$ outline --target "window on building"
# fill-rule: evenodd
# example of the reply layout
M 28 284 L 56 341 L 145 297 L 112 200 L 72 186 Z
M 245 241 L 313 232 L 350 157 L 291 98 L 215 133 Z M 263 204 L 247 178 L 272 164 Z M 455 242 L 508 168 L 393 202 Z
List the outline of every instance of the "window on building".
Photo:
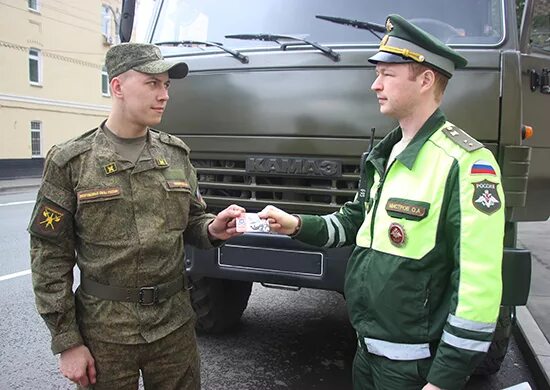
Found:
M 109 44 L 113 44 L 115 42 L 114 41 L 111 30 L 111 13 L 110 6 L 103 3 L 102 8 L 102 19 L 101 17 L 102 34 L 105 38 L 105 42 Z
M 31 84 L 36 85 L 42 85 L 42 59 L 40 50 L 31 48 L 29 51 L 29 80 Z
M 102 95 L 105 96 L 110 96 L 109 81 L 108 74 L 105 66 L 103 66 L 101 74 L 101 83 Z
M 30 10 L 37 11 L 38 13 L 39 9 L 39 0 L 28 0 L 28 7 Z
M 31 121 L 31 153 L 32 157 L 41 157 L 42 155 L 41 135 L 42 123 L 39 121 Z

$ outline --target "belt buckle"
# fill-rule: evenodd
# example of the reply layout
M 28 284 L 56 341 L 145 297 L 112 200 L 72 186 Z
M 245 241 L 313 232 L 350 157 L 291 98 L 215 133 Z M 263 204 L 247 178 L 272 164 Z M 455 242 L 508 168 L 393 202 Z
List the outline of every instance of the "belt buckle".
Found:
M 139 304 L 146 306 L 153 305 L 158 302 L 158 287 L 154 286 L 156 287 L 144 287 L 140 288 L 139 293 Z

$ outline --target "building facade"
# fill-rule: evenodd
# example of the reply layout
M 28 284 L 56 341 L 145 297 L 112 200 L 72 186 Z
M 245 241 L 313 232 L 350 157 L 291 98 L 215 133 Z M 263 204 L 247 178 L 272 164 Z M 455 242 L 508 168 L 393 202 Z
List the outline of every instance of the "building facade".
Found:
M 97 126 L 108 114 L 111 102 L 107 75 L 104 69 L 104 56 L 110 46 L 117 43 L 118 21 L 122 0 L 12 0 L 0 2 L 0 94 L 0 179 L 27 176 L 40 176 L 47 151 L 55 144 L 77 136 Z

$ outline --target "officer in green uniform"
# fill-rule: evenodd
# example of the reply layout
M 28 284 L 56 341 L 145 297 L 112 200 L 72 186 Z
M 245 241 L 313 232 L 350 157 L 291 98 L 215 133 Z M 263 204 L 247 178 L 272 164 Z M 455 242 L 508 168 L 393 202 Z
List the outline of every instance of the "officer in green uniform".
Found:
M 387 33 L 382 40 L 378 52 L 368 60 L 376 65 L 376 78 L 371 87 L 377 95 L 381 112 L 396 119 L 400 125 L 374 147 L 365 162 L 357 196 L 334 214 L 323 216 L 302 215 L 292 216 L 269 205 L 259 216 L 269 219 L 273 230 L 317 246 L 332 247 L 356 245 L 348 264 L 345 280 L 345 293 L 350 318 L 358 336 L 358 346 L 353 369 L 354 389 L 460 389 L 489 348 L 496 325 L 501 297 L 501 269 L 504 229 L 504 198 L 498 165 L 490 151 L 463 131 L 448 121 L 439 107 L 444 88 L 456 68 L 464 67 L 468 61 L 447 46 L 397 15 L 389 15 L 386 24 Z
M 98 127 L 76 138 L 52 148 L 46 159 L 43 178 L 30 224 L 32 276 L 37 308 L 51 332 L 53 353 L 60 354 L 60 372 L 81 388 L 108 389 L 137 389 L 140 372 L 146 389 L 200 389 L 199 361 L 194 330 L 194 315 L 184 283 L 184 242 L 203 248 L 211 248 L 236 235 L 234 219 L 245 209 L 232 205 L 215 216 L 207 213 L 197 185 L 196 173 L 189 160 L 189 148 L 178 138 L 149 128 L 159 123 L 167 103 L 170 79 L 182 79 L 189 70 L 185 63 L 171 63 L 164 60 L 155 45 L 130 43 L 113 46 L 105 56 L 113 100 L 112 110 L 107 120 Z M 80 285 L 73 295 L 73 269 L 76 263 L 81 272 Z

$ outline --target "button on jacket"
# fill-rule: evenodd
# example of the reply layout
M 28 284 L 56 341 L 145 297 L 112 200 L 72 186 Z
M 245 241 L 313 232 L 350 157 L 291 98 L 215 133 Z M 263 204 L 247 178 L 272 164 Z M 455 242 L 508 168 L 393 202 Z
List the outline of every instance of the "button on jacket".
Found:
M 79 288 L 72 298 L 73 268 L 76 263 L 85 277 L 101 284 L 119 287 L 138 287 L 153 286 L 177 279 L 184 273 L 184 242 L 203 248 L 213 247 L 206 228 L 215 216 L 205 213 L 205 205 L 198 191 L 196 173 L 189 160 L 189 149 L 180 139 L 167 134 L 148 130 L 146 146 L 135 165 L 116 154 L 114 146 L 100 127 L 72 140 L 52 148 L 46 159 L 43 179 L 29 228 L 31 235 L 31 254 L 33 282 L 38 310 L 52 333 L 52 352 L 57 353 L 83 342 L 82 336 L 107 342 L 133 344 L 155 341 L 167 335 L 187 322 L 193 315 L 188 292 L 183 290 L 164 301 L 150 306 L 144 306 L 137 303 L 104 300 L 85 293 Z
M 397 128 L 386 136 L 372 151 L 366 161 L 364 195 L 347 204 L 338 212 L 324 217 L 301 215 L 302 226 L 295 238 L 319 246 L 334 247 L 356 244 L 346 271 L 345 292 L 351 322 L 357 332 L 362 346 L 372 353 L 396 360 L 434 359 L 428 377 L 429 382 L 446 389 L 460 389 L 490 346 L 498 315 L 502 289 L 501 274 L 504 228 L 504 196 L 500 180 L 499 168 L 491 152 L 448 121 L 440 110 L 436 110 L 400 155 L 386 168 L 387 159 L 393 146 L 401 137 L 401 130 Z

